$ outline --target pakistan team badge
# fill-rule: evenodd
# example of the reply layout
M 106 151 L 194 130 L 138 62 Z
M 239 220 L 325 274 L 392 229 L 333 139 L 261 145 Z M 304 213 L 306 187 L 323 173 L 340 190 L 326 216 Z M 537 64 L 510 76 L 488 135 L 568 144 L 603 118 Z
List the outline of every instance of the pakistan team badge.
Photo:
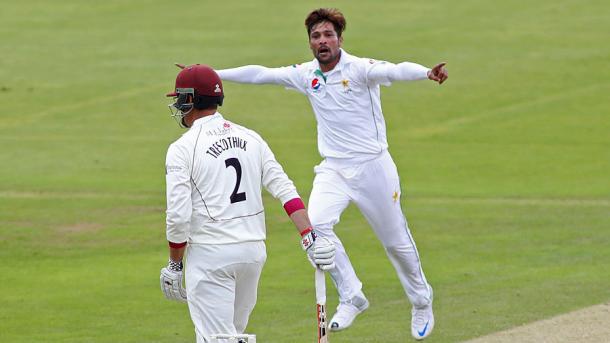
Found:
M 343 86 L 343 90 L 346 94 L 351 92 L 352 91 L 349 85 L 349 80 L 345 79 L 341 81 Z

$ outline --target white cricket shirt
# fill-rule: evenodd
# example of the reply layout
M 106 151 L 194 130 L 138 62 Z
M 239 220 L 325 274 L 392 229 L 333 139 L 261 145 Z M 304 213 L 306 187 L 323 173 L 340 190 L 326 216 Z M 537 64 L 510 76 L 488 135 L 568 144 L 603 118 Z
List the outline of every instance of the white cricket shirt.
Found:
M 277 68 L 268 68 L 260 66 L 248 66 L 218 71 L 219 76 L 225 80 L 249 83 L 269 83 L 280 84 L 307 95 L 317 119 L 318 147 L 321 157 L 350 160 L 355 162 L 368 160 L 377 156 L 388 147 L 385 122 L 382 111 L 380 97 L 380 84 L 389 86 L 392 81 L 401 81 L 427 79 L 428 68 L 413 63 L 405 62 L 397 64 L 352 56 L 342 49 L 340 60 L 333 70 L 326 73 L 321 72 L 317 59 L 299 65 Z
M 226 120 L 218 113 L 196 120 L 188 131 L 168 148 L 166 160 L 166 182 L 167 200 L 166 223 L 168 241 L 176 243 L 223 244 L 265 240 L 266 236 L 264 212 L 261 193 L 263 185 L 276 198 L 284 204 L 288 201 L 299 196 L 293 183 L 285 173 L 265 141 L 255 132 Z

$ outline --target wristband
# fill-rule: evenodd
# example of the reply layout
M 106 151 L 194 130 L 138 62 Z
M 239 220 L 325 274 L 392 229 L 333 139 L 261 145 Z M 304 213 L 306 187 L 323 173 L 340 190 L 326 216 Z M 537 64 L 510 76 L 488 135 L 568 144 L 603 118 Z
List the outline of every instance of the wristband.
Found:
M 183 262 L 181 261 L 174 261 L 170 259 L 169 258 L 168 265 L 168 269 L 177 272 L 179 272 L 183 270 Z
M 171 248 L 178 249 L 183 247 L 186 246 L 187 242 L 177 243 L 173 243 L 175 242 L 168 241 L 168 243 Z
M 303 237 L 310 232 L 314 230 L 313 229 L 312 227 L 308 227 L 303 230 L 301 231 L 300 232 L 301 237 Z
M 289 216 L 296 211 L 300 210 L 301 209 L 305 209 L 305 208 L 304 204 L 300 198 L 293 198 L 285 203 L 283 206 L 285 210 L 288 215 Z

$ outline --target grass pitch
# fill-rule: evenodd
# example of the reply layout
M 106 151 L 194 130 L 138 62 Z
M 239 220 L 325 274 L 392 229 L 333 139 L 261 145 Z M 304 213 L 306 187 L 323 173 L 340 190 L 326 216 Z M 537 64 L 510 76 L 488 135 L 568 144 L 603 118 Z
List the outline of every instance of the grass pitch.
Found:
M 430 82 L 398 83 L 382 91 L 390 145 L 403 185 L 403 206 L 420 251 L 425 272 L 435 291 L 436 328 L 428 342 L 455 342 L 610 300 L 610 153 L 609 81 L 607 33 L 610 29 L 610 7 L 605 1 L 511 1 L 496 3 L 476 1 L 385 1 L 383 5 L 360 1 L 333 2 L 347 17 L 344 47 L 352 54 L 397 62 L 407 60 L 428 65 L 447 60 L 451 79 L 441 87 Z M 218 68 L 250 64 L 280 66 L 310 60 L 303 22 L 308 11 L 324 3 L 246 2 L 214 2 L 106 1 L 99 3 L 64 1 L 7 2 L 0 13 L 0 104 L 0 244 L 0 342 L 193 342 L 195 337 L 186 306 L 165 301 L 158 287 L 158 271 L 167 262 L 164 228 L 164 156 L 168 145 L 182 132 L 169 118 L 164 94 L 172 88 L 177 69 L 171 63 L 206 63 Z M 268 259 L 260 285 L 258 302 L 248 328 L 262 342 L 312 342 L 315 338 L 315 307 L 312 271 L 298 245 L 298 238 L 279 204 L 267 195 Z M 220 111 L 227 117 L 262 133 L 305 198 L 310 192 L 317 155 L 314 118 L 305 97 L 277 86 L 249 86 L 226 82 L 226 104 Z M 350 206 L 337 227 L 372 304 L 350 330 L 330 335 L 332 342 L 393 342 L 409 338 L 410 308 L 388 259 L 361 215 Z M 338 298 L 329 286 L 330 314 Z

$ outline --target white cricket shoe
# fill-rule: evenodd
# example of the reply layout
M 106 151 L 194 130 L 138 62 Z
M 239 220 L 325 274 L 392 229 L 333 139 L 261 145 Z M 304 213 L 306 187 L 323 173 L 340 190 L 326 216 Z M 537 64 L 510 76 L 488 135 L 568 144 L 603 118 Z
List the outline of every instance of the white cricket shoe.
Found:
M 434 327 L 434 317 L 432 307 L 432 289 L 430 288 L 431 295 L 429 304 L 423 307 L 417 307 L 413 306 L 412 311 L 412 319 L 411 326 L 412 336 L 417 340 L 422 340 L 431 334 Z
M 340 302 L 337 307 L 337 311 L 330 321 L 330 331 L 338 331 L 343 330 L 351 326 L 357 315 L 365 311 L 369 306 L 369 302 L 361 291 L 359 294 L 355 296 L 347 302 Z
M 411 328 L 413 337 L 417 340 L 422 340 L 431 334 L 434 327 L 434 318 L 432 308 L 432 304 L 422 308 L 417 308 L 413 307 L 412 312 L 412 319 Z

